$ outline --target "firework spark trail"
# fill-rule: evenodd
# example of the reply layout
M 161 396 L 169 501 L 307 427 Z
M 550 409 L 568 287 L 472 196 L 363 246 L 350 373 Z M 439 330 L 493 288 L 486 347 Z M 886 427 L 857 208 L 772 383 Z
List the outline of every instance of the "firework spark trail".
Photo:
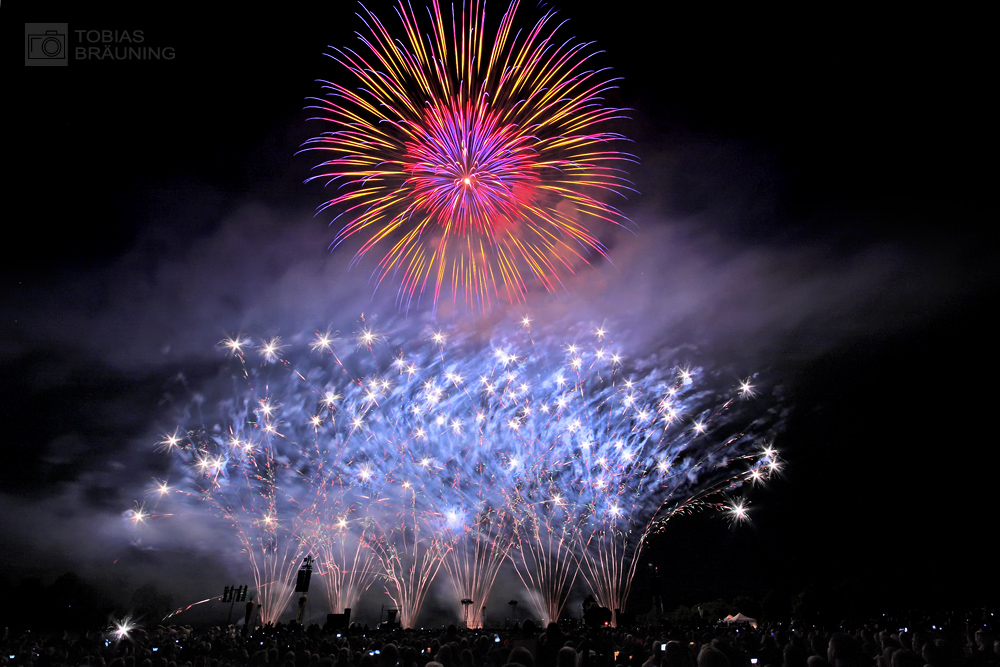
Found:
M 340 403 L 343 396 L 331 386 L 324 372 L 312 369 L 306 373 L 297 372 L 298 377 L 305 382 L 304 386 L 323 387 L 322 391 L 307 392 L 304 408 L 309 409 L 308 427 L 312 429 L 311 446 L 303 460 L 316 498 L 309 521 L 310 542 L 318 557 L 319 575 L 326 593 L 331 613 L 343 613 L 345 608 L 354 608 L 363 593 L 375 582 L 379 571 L 375 554 L 368 545 L 366 529 L 369 520 L 364 509 L 369 499 L 363 477 L 371 470 L 362 462 L 352 469 L 352 464 L 356 459 L 355 452 L 348 448 L 350 436 L 336 428 L 339 419 L 349 420 Z M 330 351 L 331 337 L 321 333 L 311 347 L 315 351 Z
M 233 526 L 252 571 L 262 623 L 278 622 L 293 596 L 295 577 L 302 561 L 316 546 L 314 525 L 324 498 L 323 469 L 326 451 L 319 451 L 319 439 L 307 437 L 318 429 L 314 418 L 303 419 L 298 405 L 284 406 L 276 398 L 269 381 L 276 374 L 282 386 L 306 383 L 305 377 L 297 372 L 289 373 L 289 362 L 282 357 L 283 347 L 277 337 L 261 342 L 254 350 L 262 363 L 259 368 L 247 363 L 247 354 L 252 352 L 250 339 L 235 337 L 221 343 L 240 362 L 240 373 L 222 382 L 236 387 L 231 396 L 221 401 L 211 416 L 215 424 L 203 424 L 186 432 L 183 438 L 174 433 L 163 440 L 161 446 L 172 453 L 192 485 L 188 495 L 200 497 Z M 164 482 L 156 488 L 161 495 L 168 487 Z
M 520 32 L 514 28 L 518 2 L 512 1 L 494 36 L 487 36 L 485 5 L 476 0 L 445 18 L 438 0 L 429 8 L 430 30 L 421 27 L 415 10 L 401 2 L 397 10 L 406 38 L 398 39 L 366 8 L 362 17 L 370 34 L 360 36 L 362 50 L 335 49 L 332 56 L 361 86 L 324 82 L 325 95 L 315 106 L 333 129 L 307 142 L 304 149 L 321 151 L 329 157 L 317 167 L 328 184 L 336 184 L 341 191 L 320 208 L 332 208 L 348 218 L 334 241 L 335 246 L 357 233 L 366 236 L 354 261 L 377 247 L 386 249 L 373 275 L 378 283 L 399 276 L 398 301 L 409 303 L 430 285 L 436 303 L 446 285 L 457 301 L 461 292 L 468 304 L 488 309 L 494 301 L 520 302 L 525 298 L 530 275 L 549 291 L 559 287 L 562 278 L 591 253 L 606 255 L 604 244 L 588 229 L 588 222 L 624 224 L 622 213 L 597 198 L 602 192 L 621 194 L 629 188 L 620 165 L 635 159 L 612 148 L 625 138 L 607 128 L 624 111 L 604 106 L 603 96 L 615 86 L 604 70 L 591 69 L 589 45 L 556 38 L 552 11 L 544 15 L 531 30 Z
M 744 483 L 762 481 L 779 466 L 775 450 L 758 444 L 780 418 L 770 410 L 746 426 L 742 399 L 753 395 L 747 382 L 719 402 L 720 389 L 703 369 L 664 368 L 642 358 L 625 359 L 603 331 L 561 331 L 588 342 L 564 346 L 531 331 L 526 320 L 517 332 L 499 326 L 489 346 L 460 331 L 422 335 L 425 342 L 400 351 L 367 326 L 352 341 L 318 333 L 312 345 L 266 340 L 258 346 L 256 364 L 234 349 L 239 365 L 236 396 L 221 403 L 213 425 L 165 438 L 163 447 L 177 454 L 195 489 L 235 525 L 261 590 L 269 590 L 267 617 L 277 619 L 290 598 L 291 583 L 302 556 L 317 553 L 333 607 L 349 606 L 380 576 L 407 626 L 414 624 L 439 569 L 447 571 L 458 598 L 475 601 L 467 622 L 477 624 L 504 556 L 511 559 L 522 582 L 538 594 L 537 613 L 546 620 L 557 620 L 579 576 L 606 608 L 624 610 L 640 553 L 648 537 L 674 515 L 698 507 L 728 508 L 721 499 Z
M 420 517 L 414 498 L 413 506 L 384 523 L 377 524 L 382 537 L 373 541 L 372 546 L 382 563 L 387 581 L 386 592 L 400 612 L 400 623 L 407 628 L 415 627 L 416 621 L 430 588 L 442 564 L 447 548 L 446 544 L 430 529 L 425 518 Z
M 579 534 L 582 573 L 600 605 L 612 610 L 624 610 L 643 548 L 652 531 L 661 530 L 674 513 L 689 510 L 714 494 L 737 488 L 747 479 L 760 479 L 760 462 L 743 467 L 739 464 L 767 458 L 767 452 L 755 450 L 753 439 L 741 432 L 718 442 L 717 436 L 733 426 L 728 418 L 734 399 L 695 416 L 688 427 L 679 429 L 670 440 L 662 438 L 666 433 L 648 426 L 653 421 L 673 422 L 678 416 L 673 399 L 685 380 L 681 380 L 668 388 L 666 398 L 644 392 L 649 386 L 629 386 L 620 396 L 623 404 L 636 407 L 638 419 L 629 424 L 616 424 L 593 439 L 606 444 L 585 446 L 571 476 L 584 482 L 578 492 L 579 502 L 589 509 L 586 516 L 581 519 Z
M 364 509 L 368 497 L 360 484 L 352 483 L 348 470 L 338 464 L 349 461 L 345 439 L 327 432 L 323 425 L 335 423 L 335 394 L 327 391 L 322 398 L 322 408 L 309 419 L 316 432 L 311 463 L 308 467 L 317 500 L 308 521 L 309 541 L 317 557 L 318 575 L 326 592 L 330 613 L 343 613 L 345 608 L 353 608 L 366 590 L 374 583 L 378 573 L 377 560 L 366 539 L 367 518 Z
M 314 541 L 319 554 L 320 576 L 328 598 L 330 613 L 343 613 L 346 608 L 355 608 L 362 595 L 376 581 L 378 573 L 376 554 L 370 547 L 363 523 L 359 534 L 353 533 L 344 517 L 331 526 L 317 520 L 317 529 L 320 533 Z
M 543 510 L 539 511 L 528 503 L 522 503 L 519 507 L 523 514 L 517 542 L 512 554 L 512 561 L 519 577 L 529 591 L 534 591 L 537 595 L 530 596 L 530 602 L 544 625 L 559 620 L 579 571 L 574 545 L 575 534 L 567 519 L 554 520 L 552 515 Z M 548 501 L 549 506 L 560 507 L 559 501 Z
M 513 519 L 508 511 L 487 505 L 475 510 L 461 525 L 443 561 L 458 600 L 471 600 L 470 608 L 466 612 L 465 622 L 469 629 L 483 628 L 485 623 L 484 610 L 497 576 L 513 545 L 514 533 Z
M 400 621 L 404 627 L 414 627 L 419 612 L 442 563 L 447 547 L 435 525 L 441 516 L 436 501 L 437 484 L 433 478 L 428 478 L 427 464 L 422 462 L 425 457 L 419 452 L 410 428 L 410 413 L 399 414 L 398 407 L 410 402 L 393 403 L 387 395 L 374 396 L 368 395 L 371 405 L 384 409 L 394 404 L 398 411 L 378 414 L 369 413 L 364 425 L 356 425 L 355 440 L 364 443 L 364 451 L 369 454 L 361 470 L 364 485 L 372 487 L 367 499 L 369 510 L 366 519 L 366 542 L 379 560 L 386 583 L 386 592 L 400 612 Z M 395 389 L 402 396 L 407 396 L 417 385 Z M 390 392 L 387 383 L 383 383 L 386 393 Z
M 484 622 L 483 610 L 501 566 L 506 559 L 514 538 L 514 522 L 511 513 L 497 497 L 496 488 L 498 481 L 491 444 L 482 427 L 485 417 L 479 411 L 474 422 L 479 429 L 464 435 L 459 425 L 452 423 L 447 436 L 455 448 L 445 447 L 449 457 L 440 471 L 445 487 L 441 493 L 442 531 L 448 547 L 443 563 L 456 595 L 465 608 L 464 620 L 468 628 L 481 628 Z M 457 376 L 452 372 L 452 381 L 457 383 Z
M 235 529 L 251 568 L 262 623 L 277 623 L 293 595 L 295 577 L 302 559 L 310 552 L 306 539 L 306 519 L 313 509 L 304 509 L 292 494 L 299 493 L 308 498 L 310 489 L 287 464 L 287 458 L 276 445 L 275 440 L 281 440 L 273 405 L 266 398 L 258 401 L 256 407 L 249 401 L 245 402 L 246 410 L 241 419 L 234 415 L 231 434 L 222 438 L 218 429 L 211 435 L 204 431 L 190 432 L 186 458 L 193 471 L 201 494 Z

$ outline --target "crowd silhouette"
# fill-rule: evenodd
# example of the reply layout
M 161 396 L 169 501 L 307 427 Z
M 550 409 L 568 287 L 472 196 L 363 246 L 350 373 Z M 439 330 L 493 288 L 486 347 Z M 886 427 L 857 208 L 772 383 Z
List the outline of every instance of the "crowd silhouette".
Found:
M 945 615 L 940 625 L 925 617 L 906 620 L 885 617 L 831 628 L 794 622 L 766 624 L 674 623 L 661 619 L 642 625 L 618 628 L 572 621 L 553 623 L 542 629 L 529 620 L 494 629 L 425 628 L 419 629 L 303 626 L 295 623 L 250 628 L 230 625 L 195 629 L 188 626 L 135 627 L 127 632 L 39 633 L 3 630 L 1 664 L 42 666 L 165 667 L 534 667 L 999 667 L 1000 642 L 993 632 L 993 612 L 981 609 L 969 613 Z

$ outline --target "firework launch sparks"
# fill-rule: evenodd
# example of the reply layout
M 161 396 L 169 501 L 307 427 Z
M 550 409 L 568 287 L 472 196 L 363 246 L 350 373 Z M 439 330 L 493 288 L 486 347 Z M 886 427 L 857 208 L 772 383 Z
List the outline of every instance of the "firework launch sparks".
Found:
M 625 111 L 605 106 L 604 95 L 615 86 L 605 70 L 593 69 L 591 46 L 556 36 L 553 12 L 545 14 L 529 31 L 515 28 L 518 0 L 512 1 L 494 34 L 488 31 L 485 5 L 476 0 L 467 6 L 452 6 L 450 19 L 436 0 L 428 10 L 431 25 L 422 27 L 415 10 L 401 2 L 397 10 L 406 36 L 398 38 L 368 9 L 361 16 L 371 34 L 359 35 L 363 49 L 335 49 L 331 57 L 347 69 L 355 84 L 323 82 L 327 94 L 315 106 L 332 129 L 307 142 L 305 149 L 324 153 L 317 177 L 339 190 L 323 207 L 347 218 L 333 245 L 359 233 L 364 239 L 355 259 L 377 248 L 382 254 L 374 273 L 374 281 L 399 280 L 398 302 L 408 304 L 429 288 L 436 303 L 446 289 L 454 299 L 485 310 L 498 301 L 522 302 L 533 279 L 550 291 L 559 287 L 561 279 L 589 257 L 607 253 L 591 226 L 626 222 L 620 211 L 599 198 L 609 193 L 620 195 L 629 189 L 622 166 L 634 158 L 615 149 L 625 138 L 609 129 Z
M 351 605 L 380 577 L 406 625 L 412 626 L 440 569 L 446 572 L 458 599 L 476 601 L 465 613 L 470 628 L 482 625 L 482 611 L 501 566 L 510 560 L 523 583 L 533 591 L 537 615 L 545 621 L 558 619 L 574 584 L 581 579 L 604 607 L 624 610 L 644 544 L 674 514 L 706 506 L 745 520 L 745 500 L 728 498 L 742 485 L 764 482 L 778 467 L 778 455 L 770 440 L 778 420 L 776 409 L 760 397 L 764 390 L 734 378 L 725 386 L 703 368 L 657 365 L 650 359 L 625 356 L 603 327 L 577 333 L 577 342 L 566 344 L 536 335 L 526 320 L 506 330 L 498 329 L 489 345 L 461 332 L 426 331 L 411 348 L 391 346 L 392 337 L 365 325 L 352 335 L 335 337 L 325 332 L 279 345 L 277 339 L 222 345 L 237 370 L 226 373 L 217 409 L 203 415 L 207 422 L 178 429 L 160 442 L 186 481 L 186 490 L 161 480 L 151 491 L 160 503 L 164 494 L 204 499 L 234 526 L 252 569 L 265 622 L 278 620 L 290 601 L 296 570 L 304 555 L 316 554 L 333 613 Z

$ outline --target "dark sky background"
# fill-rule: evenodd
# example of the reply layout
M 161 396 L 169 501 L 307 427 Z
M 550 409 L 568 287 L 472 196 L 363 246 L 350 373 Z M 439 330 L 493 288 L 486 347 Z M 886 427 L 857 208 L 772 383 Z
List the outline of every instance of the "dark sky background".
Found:
M 983 17 L 953 13 L 888 15 L 842 5 L 778 10 L 637 2 L 619 7 L 558 6 L 567 35 L 594 42 L 622 82 L 608 103 L 633 110 L 620 128 L 633 141 L 635 194 L 619 204 L 637 228 L 609 232 L 610 261 L 599 260 L 567 282 L 565 294 L 534 294 L 511 315 L 530 311 L 547 327 L 569 318 L 617 323 L 636 347 L 688 346 L 727 368 L 758 370 L 784 390 L 793 414 L 777 444 L 787 464 L 781 478 L 753 496 L 752 524 L 733 529 L 724 518 L 702 515 L 677 521 L 646 553 L 663 571 L 668 605 L 848 580 L 889 601 L 927 589 L 961 603 L 996 599 L 995 557 L 997 449 L 992 421 L 996 274 L 993 210 L 985 205 L 992 147 Z M 303 184 L 316 157 L 294 153 L 317 129 L 303 108 L 322 78 L 345 77 L 325 53 L 328 45 L 353 45 L 362 26 L 351 3 L 320 3 L 310 12 L 294 3 L 208 16 L 197 8 L 120 11 L 101 2 L 69 3 L 3 3 L 6 43 L 17 45 L 24 21 L 68 21 L 70 29 L 143 29 L 147 45 L 174 47 L 176 59 L 158 62 L 73 62 L 67 68 L 25 68 L 11 75 L 7 252 L 2 264 L 0 366 L 5 466 L 0 467 L 0 567 L 8 579 L 74 570 L 111 587 L 154 582 L 181 603 L 207 597 L 243 574 L 239 557 L 221 557 L 216 528 L 195 518 L 158 524 L 159 553 L 134 549 L 121 517 L 164 464 L 153 448 L 165 428 L 164 393 L 178 373 L 197 380 L 219 365 L 215 342 L 236 331 L 288 332 L 353 322 L 360 312 L 395 312 L 390 293 L 371 298 L 370 262 L 348 271 L 350 253 L 326 251 L 335 231 L 312 210 L 325 199 L 320 184 Z M 377 1 L 369 7 L 395 27 L 392 5 Z M 541 14 L 530 1 L 519 12 L 525 24 Z M 410 317 L 430 317 L 425 302 Z

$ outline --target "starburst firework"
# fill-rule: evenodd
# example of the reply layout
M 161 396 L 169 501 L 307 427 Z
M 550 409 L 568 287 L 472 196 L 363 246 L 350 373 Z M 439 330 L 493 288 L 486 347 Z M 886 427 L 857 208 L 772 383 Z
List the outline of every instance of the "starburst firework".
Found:
M 324 82 L 326 96 L 315 101 L 331 129 L 306 143 L 306 148 L 325 153 L 317 176 L 339 190 L 324 206 L 347 218 L 333 245 L 359 234 L 363 239 L 355 260 L 378 247 L 383 254 L 374 272 L 374 280 L 399 279 L 398 301 L 408 303 L 429 288 L 436 303 L 448 287 L 453 297 L 487 310 L 496 301 L 522 302 L 532 278 L 551 291 L 583 260 L 607 250 L 591 227 L 625 222 L 621 212 L 601 199 L 608 192 L 620 194 L 628 188 L 621 165 L 633 158 L 615 149 L 624 138 L 610 129 L 623 110 L 605 106 L 604 95 L 614 86 L 605 69 L 592 69 L 590 45 L 556 37 L 553 12 L 546 13 L 530 30 L 516 31 L 517 0 L 512 1 L 495 33 L 488 31 L 485 7 L 477 1 L 451 9 L 450 21 L 436 0 L 428 10 L 430 24 L 425 33 L 414 10 L 401 2 L 397 10 L 406 36 L 399 40 L 366 8 L 361 15 L 371 34 L 361 36 L 362 50 L 336 49 L 332 55 L 361 86 Z

